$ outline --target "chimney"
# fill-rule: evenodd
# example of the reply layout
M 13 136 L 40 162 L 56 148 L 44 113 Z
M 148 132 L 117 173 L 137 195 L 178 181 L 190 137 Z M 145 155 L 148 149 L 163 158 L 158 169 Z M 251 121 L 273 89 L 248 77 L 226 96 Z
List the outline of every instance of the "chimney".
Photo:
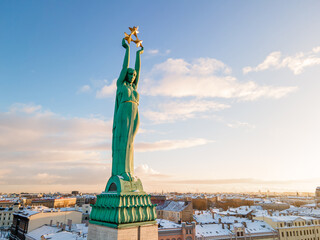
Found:
M 223 222 L 222 225 L 222 229 L 225 229 L 225 226 Z
M 57 228 L 59 228 L 59 222 L 57 220 L 56 226 L 57 224 Z
M 219 218 L 218 221 L 218 223 L 222 223 L 221 218 Z
M 66 224 L 63 224 L 62 226 L 62 230 L 65 231 L 66 229 Z
M 50 221 L 50 226 L 52 226 L 53 222 L 52 218 Z
M 247 227 L 247 223 L 245 222 L 243 222 L 243 225 L 246 229 Z

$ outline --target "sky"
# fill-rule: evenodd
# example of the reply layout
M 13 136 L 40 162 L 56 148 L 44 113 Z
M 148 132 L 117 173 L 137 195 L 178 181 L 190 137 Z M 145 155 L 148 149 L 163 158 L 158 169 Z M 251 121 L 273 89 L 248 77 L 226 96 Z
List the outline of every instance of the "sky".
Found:
M 128 27 L 139 26 L 139 38 L 143 40 L 144 52 L 141 57 L 141 75 L 139 84 L 140 102 L 139 106 L 140 128 L 135 140 L 135 174 L 142 179 L 145 190 L 149 192 L 175 191 L 186 192 L 302 191 L 313 192 L 320 183 L 320 136 L 319 82 L 320 68 L 320 28 L 319 1 L 235 1 L 89 1 L 13 1 L 0 1 L 0 192 L 46 192 L 78 190 L 84 192 L 102 192 L 111 173 L 111 131 L 116 87 L 115 82 L 120 73 L 125 50 L 120 44 L 125 32 L 129 33 Z M 131 58 L 130 67 L 134 67 L 136 46 L 131 42 Z

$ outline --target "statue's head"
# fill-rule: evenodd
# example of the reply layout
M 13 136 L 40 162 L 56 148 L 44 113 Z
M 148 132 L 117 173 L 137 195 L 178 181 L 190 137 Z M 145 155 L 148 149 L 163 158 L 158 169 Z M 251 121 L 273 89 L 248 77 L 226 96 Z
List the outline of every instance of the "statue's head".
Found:
M 137 74 L 135 69 L 129 68 L 128 67 L 127 72 L 126 81 L 130 83 L 133 83 L 135 79 Z

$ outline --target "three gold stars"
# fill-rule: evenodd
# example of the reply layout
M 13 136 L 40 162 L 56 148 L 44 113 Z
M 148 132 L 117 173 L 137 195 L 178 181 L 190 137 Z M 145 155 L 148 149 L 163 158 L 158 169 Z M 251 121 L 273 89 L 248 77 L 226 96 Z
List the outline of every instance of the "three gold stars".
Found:
M 138 47 L 143 47 L 142 44 L 143 41 L 138 39 L 138 38 L 137 34 L 139 33 L 138 28 L 140 27 L 136 26 L 138 27 L 133 26 L 135 27 L 129 27 L 129 29 L 131 32 L 130 34 L 124 33 L 125 35 L 125 41 L 126 39 L 129 45 L 131 42 L 132 41 L 137 44 L 135 45 Z M 136 40 L 131 39 L 133 34 L 136 38 Z

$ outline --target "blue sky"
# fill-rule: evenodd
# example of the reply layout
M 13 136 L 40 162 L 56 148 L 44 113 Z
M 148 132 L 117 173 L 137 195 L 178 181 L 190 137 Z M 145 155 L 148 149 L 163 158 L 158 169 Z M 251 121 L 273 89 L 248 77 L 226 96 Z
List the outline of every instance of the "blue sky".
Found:
M 139 88 L 141 125 L 136 140 L 135 166 L 137 175 L 141 177 L 147 191 L 256 191 L 261 190 L 282 191 L 313 191 L 320 182 L 318 175 L 320 153 L 318 149 L 320 111 L 317 106 L 319 99 L 320 32 L 319 1 L 309 1 L 123 1 L 119 3 L 106 1 L 42 1 L 1 1 L 0 6 L 0 133 L 0 158 L 4 166 L 0 173 L 1 191 L 68 191 L 76 188 L 82 191 L 101 191 L 109 176 L 111 159 L 110 142 L 115 90 L 113 83 L 120 73 L 124 52 L 120 42 L 129 26 L 138 25 L 145 50 L 142 56 L 142 70 Z M 137 48 L 131 43 L 131 66 L 134 66 L 134 54 Z

